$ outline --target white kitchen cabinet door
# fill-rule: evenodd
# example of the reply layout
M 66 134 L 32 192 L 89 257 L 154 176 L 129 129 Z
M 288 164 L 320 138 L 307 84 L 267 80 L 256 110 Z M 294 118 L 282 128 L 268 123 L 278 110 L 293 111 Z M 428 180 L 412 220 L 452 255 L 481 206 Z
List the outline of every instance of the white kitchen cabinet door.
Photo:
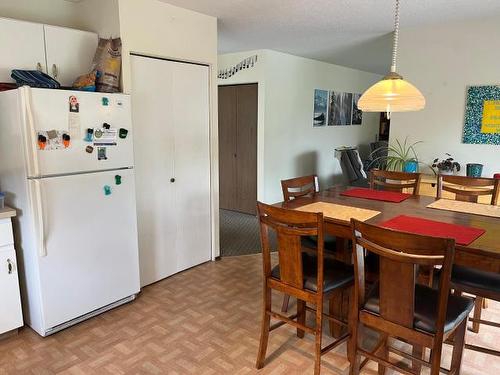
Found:
M 0 294 L 1 298 L 0 309 L 0 334 L 19 328 L 23 325 L 22 311 L 21 306 L 17 264 L 15 251 L 12 245 L 11 245 L 0 248 Z
M 48 74 L 58 81 L 63 86 L 71 86 L 77 77 L 83 74 L 89 73 L 91 69 L 93 58 L 95 54 L 98 42 L 98 38 L 97 34 L 90 32 L 54 26 L 44 25 L 47 64 Z
M 11 77 L 11 70 L 15 69 L 34 70 L 38 68 L 46 73 L 46 67 L 43 24 L 39 24 L 9 19 L 0 18 L 0 50 L 2 54 L 0 61 L 0 82 L 15 82 Z

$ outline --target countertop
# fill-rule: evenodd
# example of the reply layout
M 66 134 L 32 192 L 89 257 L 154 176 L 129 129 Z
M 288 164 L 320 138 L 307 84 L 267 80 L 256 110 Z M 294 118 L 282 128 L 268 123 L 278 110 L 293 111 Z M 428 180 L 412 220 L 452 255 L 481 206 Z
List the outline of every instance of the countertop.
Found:
M 4 206 L 4 208 L 0 209 L 0 219 L 5 219 L 10 218 L 16 216 L 16 210 L 7 206 Z

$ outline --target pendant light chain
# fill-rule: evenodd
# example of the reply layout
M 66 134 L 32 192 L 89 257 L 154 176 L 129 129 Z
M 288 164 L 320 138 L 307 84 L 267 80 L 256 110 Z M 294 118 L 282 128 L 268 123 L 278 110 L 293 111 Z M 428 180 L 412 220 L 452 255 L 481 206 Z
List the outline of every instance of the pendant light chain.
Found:
M 395 13 L 395 19 L 393 37 L 393 46 L 392 57 L 391 72 L 396 72 L 397 56 L 398 45 L 399 39 L 399 18 L 400 0 L 396 0 Z

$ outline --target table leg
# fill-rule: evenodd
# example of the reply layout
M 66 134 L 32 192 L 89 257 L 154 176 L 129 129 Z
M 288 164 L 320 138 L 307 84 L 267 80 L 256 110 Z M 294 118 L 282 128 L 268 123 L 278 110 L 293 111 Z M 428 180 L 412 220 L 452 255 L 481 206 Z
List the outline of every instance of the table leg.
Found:
M 344 305 L 348 302 L 348 292 L 340 292 L 333 295 L 329 302 L 329 314 L 332 315 L 338 319 L 346 320 L 348 308 Z M 348 242 L 345 238 L 336 237 L 336 247 L 335 258 L 340 261 L 351 264 L 352 260 L 351 253 L 347 247 Z M 334 338 L 340 337 L 343 332 L 343 326 L 337 323 L 330 321 L 330 333 Z

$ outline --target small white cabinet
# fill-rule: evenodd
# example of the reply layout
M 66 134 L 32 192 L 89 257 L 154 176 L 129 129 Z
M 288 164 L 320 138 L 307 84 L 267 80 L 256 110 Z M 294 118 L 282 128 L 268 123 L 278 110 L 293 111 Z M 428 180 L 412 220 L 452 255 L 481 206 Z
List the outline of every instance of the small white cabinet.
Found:
M 16 69 L 33 70 L 38 69 L 48 74 L 54 78 L 63 86 L 70 86 L 79 75 L 89 73 L 98 43 L 98 35 L 95 33 L 62 27 L 46 25 L 4 18 L 0 18 L 0 49 L 3 53 L 0 62 L 0 82 L 14 82 L 11 78 L 11 70 Z
M 46 52 L 47 66 L 48 74 L 58 81 L 62 86 L 70 86 L 79 75 L 90 72 L 93 58 L 95 54 L 98 42 L 97 34 L 89 32 L 54 26 L 44 25 Z
M 0 48 L 2 55 L 0 61 L 0 82 L 12 82 L 11 75 L 11 69 L 17 69 L 34 70 L 41 69 L 46 73 L 46 67 L 43 24 L 39 24 L 8 19 L 0 18 Z
M 23 322 L 18 275 L 18 268 L 15 249 L 14 248 L 12 230 L 11 217 L 15 215 L 15 211 L 8 208 L 0 209 L 0 296 L 1 300 L 0 307 L 0 336 L 4 333 L 14 330 L 22 326 Z

